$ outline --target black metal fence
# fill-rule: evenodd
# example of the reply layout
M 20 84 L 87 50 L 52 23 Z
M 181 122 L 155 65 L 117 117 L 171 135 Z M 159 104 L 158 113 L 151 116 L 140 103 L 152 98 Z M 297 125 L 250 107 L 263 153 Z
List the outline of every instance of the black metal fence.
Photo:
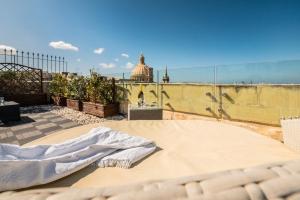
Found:
M 47 54 L 33 53 L 16 50 L 12 50 L 2 49 L 0 51 L 0 63 L 9 63 L 18 64 L 38 69 L 41 69 L 43 72 L 54 73 L 68 72 L 68 63 L 66 62 L 64 57 L 48 55 Z

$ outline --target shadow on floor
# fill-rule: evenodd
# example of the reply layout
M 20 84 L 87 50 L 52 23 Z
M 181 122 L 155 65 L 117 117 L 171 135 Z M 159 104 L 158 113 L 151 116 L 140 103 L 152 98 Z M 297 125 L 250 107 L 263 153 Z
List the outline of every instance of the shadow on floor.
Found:
M 41 106 L 36 106 L 22 107 L 21 109 L 21 113 L 24 114 L 40 113 L 50 112 L 51 110 L 56 109 L 50 105 L 43 105 Z
M 136 163 L 132 164 L 131 168 L 133 168 L 140 164 L 142 162 L 149 157 L 158 152 L 162 150 L 163 150 L 163 149 L 157 146 L 154 152 L 150 154 L 138 161 Z
M 32 123 L 36 121 L 31 118 L 27 116 L 21 116 L 21 120 L 17 121 L 12 121 L 4 123 L 0 123 L 0 127 L 10 127 L 18 125 L 24 125 L 22 124 Z

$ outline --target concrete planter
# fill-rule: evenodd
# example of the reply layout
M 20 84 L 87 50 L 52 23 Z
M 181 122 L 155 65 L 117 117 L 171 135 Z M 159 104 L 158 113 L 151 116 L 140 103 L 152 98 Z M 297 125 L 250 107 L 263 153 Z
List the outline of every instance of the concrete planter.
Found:
M 129 105 L 128 108 L 128 120 L 162 120 L 163 118 L 163 112 L 162 108 L 158 107 L 151 107 L 143 106 L 145 107 L 140 107 Z
M 51 97 L 54 105 L 61 106 L 66 106 L 67 105 L 66 101 L 66 97 L 53 96 Z
M 111 116 L 116 115 L 119 113 L 119 105 L 118 103 L 114 104 L 103 105 L 103 104 L 88 102 L 83 102 L 83 112 L 96 116 L 101 117 L 107 117 Z
M 128 100 L 123 100 L 125 101 L 121 101 L 119 105 L 119 112 L 123 114 L 128 114 L 128 104 L 129 104 Z
M 82 102 L 79 100 L 67 99 L 66 101 L 67 107 L 78 111 L 82 111 Z

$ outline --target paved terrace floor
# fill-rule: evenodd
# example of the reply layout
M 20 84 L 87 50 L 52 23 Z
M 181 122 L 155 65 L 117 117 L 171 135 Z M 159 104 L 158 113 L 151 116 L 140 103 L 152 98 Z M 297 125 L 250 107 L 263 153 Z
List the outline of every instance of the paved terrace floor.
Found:
M 104 118 L 100 118 L 64 107 L 49 105 L 40 105 L 42 106 L 21 107 L 21 120 L 16 122 L 9 122 L 8 124 L 4 124 L 0 122 L 0 143 L 6 143 L 22 145 L 42 137 L 53 133 L 60 130 L 67 129 L 85 124 L 101 123 L 101 122 L 113 120 L 126 120 L 126 116 L 120 115 Z
M 59 115 L 55 114 L 48 110 L 41 110 L 38 112 L 30 112 L 30 110 L 26 110 L 21 112 L 21 121 L 15 122 L 9 122 L 8 124 L 4 124 L 0 122 L 0 143 L 6 143 L 22 145 L 29 142 L 52 133 L 58 130 L 67 129 L 73 127 L 79 126 L 79 124 L 63 117 Z

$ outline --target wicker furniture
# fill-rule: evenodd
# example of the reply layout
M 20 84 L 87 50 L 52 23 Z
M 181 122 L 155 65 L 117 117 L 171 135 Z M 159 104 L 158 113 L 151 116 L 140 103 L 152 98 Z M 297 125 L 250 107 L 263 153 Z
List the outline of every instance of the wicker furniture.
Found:
M 129 105 L 128 110 L 128 120 L 162 120 L 163 114 L 162 108 L 158 107 L 143 106 L 141 107 Z
M 191 199 L 211 200 L 215 199 L 217 200 L 232 199 L 239 200 L 250 199 L 254 200 L 275 199 L 288 199 L 293 200 L 300 199 L 300 160 L 269 164 L 263 166 L 241 169 L 231 170 L 195 176 L 162 181 L 154 181 L 141 183 L 133 185 L 90 189 L 84 188 L 54 188 L 19 191 L 11 191 L 0 193 L 0 200 L 12 199 L 17 200 L 45 199 L 62 200 L 69 199 L 84 200 L 88 199 L 115 200 L 126 200 L 130 199 L 137 200 L 174 199 L 186 200 Z
M 18 103 L 11 101 L 5 101 L 3 105 L 0 105 L 0 120 L 3 122 L 16 121 L 20 120 L 20 107 L 19 103 Z

